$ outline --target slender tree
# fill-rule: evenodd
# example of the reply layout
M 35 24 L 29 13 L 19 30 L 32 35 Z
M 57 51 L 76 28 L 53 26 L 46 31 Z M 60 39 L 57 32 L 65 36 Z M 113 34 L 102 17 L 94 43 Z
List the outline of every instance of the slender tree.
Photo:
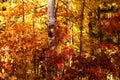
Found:
M 85 0 L 83 0 L 81 13 L 81 18 L 80 31 L 80 56 L 82 52 L 82 40 L 83 32 L 82 34 L 83 29 L 83 25 L 84 15 L 84 10 L 85 4 Z
M 49 33 L 48 37 L 49 35 L 49 48 L 50 46 L 52 50 L 53 49 L 56 47 L 53 45 L 51 46 L 50 44 L 54 38 L 52 34 L 54 30 L 54 25 L 55 21 L 54 14 L 54 2 L 56 1 L 52 0 L 49 0 L 48 3 L 48 23 Z

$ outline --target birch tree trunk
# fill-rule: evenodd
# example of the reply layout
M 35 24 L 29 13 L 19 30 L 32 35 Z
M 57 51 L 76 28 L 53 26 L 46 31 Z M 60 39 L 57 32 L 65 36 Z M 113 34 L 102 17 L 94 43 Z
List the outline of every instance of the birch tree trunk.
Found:
M 48 32 L 49 30 L 48 34 L 49 40 L 49 44 L 48 42 L 49 48 L 50 50 L 54 50 L 55 48 L 55 44 L 51 44 L 55 38 L 53 35 L 54 29 L 55 18 L 54 15 L 54 2 L 55 4 L 54 0 L 49 0 L 48 3 Z M 52 68 L 52 69 L 53 70 L 48 73 L 47 74 L 47 78 L 50 79 L 55 77 L 56 69 L 55 71 L 54 67 L 50 67 L 50 65 L 48 70 Z M 50 54 L 47 55 L 49 61 L 50 59 L 51 61 L 51 57 Z M 47 62 L 47 64 L 48 64 L 48 63 Z
M 55 17 L 54 16 L 54 0 L 49 0 L 48 3 L 48 21 L 49 35 L 49 45 L 50 49 L 54 49 L 55 47 L 53 44 L 51 47 L 50 43 L 53 41 L 54 37 L 52 34 L 54 30 Z
M 54 0 L 49 0 L 48 3 L 48 17 L 49 15 L 48 20 L 48 26 L 49 28 L 53 28 L 55 20 L 54 17 Z

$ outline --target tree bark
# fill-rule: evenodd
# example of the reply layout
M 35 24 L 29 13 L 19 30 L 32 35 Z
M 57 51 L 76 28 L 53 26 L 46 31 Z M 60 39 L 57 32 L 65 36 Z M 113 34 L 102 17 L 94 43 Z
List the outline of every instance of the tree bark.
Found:
M 55 45 L 50 46 L 52 45 L 50 45 L 53 40 L 55 39 L 53 35 L 52 35 L 54 31 L 55 18 L 54 15 L 54 5 L 55 1 L 53 0 L 49 0 L 48 3 L 48 25 L 49 33 L 48 31 L 49 36 L 48 34 L 49 38 L 49 45 L 50 49 L 54 49 L 55 47 Z
M 55 22 L 54 13 L 54 0 L 49 0 L 48 3 L 48 17 L 49 15 L 48 20 L 48 25 L 49 29 L 53 28 Z
M 85 0 L 83 0 L 82 4 L 81 17 L 80 30 L 80 56 L 82 53 L 82 45 L 83 47 L 82 43 L 83 31 L 82 33 L 83 29 L 83 26 L 84 14 Z
M 49 48 L 50 50 L 54 50 L 55 48 L 55 44 L 50 44 L 54 41 L 55 37 L 53 36 L 54 28 L 55 20 L 54 7 L 55 0 L 49 0 L 48 3 L 48 35 L 49 43 L 48 41 Z M 49 79 L 53 78 L 54 76 L 55 78 L 55 73 L 56 73 L 53 67 L 52 70 L 50 73 L 47 73 L 47 77 Z M 51 57 L 48 53 L 47 58 L 48 56 L 48 60 L 51 60 Z M 47 72 L 47 70 L 45 71 Z M 47 64 L 48 64 L 48 63 L 47 62 Z M 50 66 L 50 68 L 51 68 L 51 67 Z

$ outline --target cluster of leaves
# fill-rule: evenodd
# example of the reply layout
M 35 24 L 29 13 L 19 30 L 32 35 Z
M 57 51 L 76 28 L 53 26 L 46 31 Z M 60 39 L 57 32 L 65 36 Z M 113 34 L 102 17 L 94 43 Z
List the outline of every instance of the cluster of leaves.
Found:
M 38 28 L 37 30 L 37 28 L 33 30 L 34 29 L 32 29 L 27 26 L 23 26 L 23 24 L 18 24 L 14 23 L 14 25 L 9 27 L 8 25 L 7 27 L 0 35 L 0 45 L 1 45 L 0 47 L 1 51 L 0 49 L 0 54 L 4 57 L 8 55 L 9 55 L 8 60 L 4 61 L 3 62 L 1 68 L 2 69 L 4 69 L 4 72 L 9 76 L 14 73 L 16 73 L 18 77 L 19 76 L 24 74 L 25 64 L 28 63 L 28 65 L 30 65 L 32 60 L 33 60 L 33 56 L 35 51 L 37 50 L 41 50 L 42 48 L 46 48 L 48 43 L 47 42 L 48 38 L 47 40 L 47 30 L 41 31 L 40 32 Z M 28 66 L 28 70 L 30 67 L 30 66 Z M 14 66 L 14 71 L 13 69 Z M 7 46 L 7 50 L 6 48 Z
M 36 77 L 34 73 L 35 73 L 33 69 L 35 65 L 36 68 L 35 59 L 37 57 L 33 57 L 36 55 L 36 51 L 40 50 L 44 48 L 48 47 L 48 33 L 46 28 L 42 29 L 42 31 L 39 29 L 35 27 L 35 22 L 34 24 L 33 22 L 34 26 L 33 24 L 32 26 L 25 23 L 26 22 L 26 18 L 25 15 L 27 15 L 32 14 L 31 17 L 33 17 L 30 19 L 34 20 L 32 19 L 39 16 L 42 16 L 42 14 L 40 15 L 36 15 L 39 13 L 35 11 L 37 6 L 36 6 L 37 4 L 32 5 L 34 4 L 31 2 L 23 2 L 18 4 L 12 3 L 11 5 L 7 2 L 2 5 L 7 8 L 6 9 L 6 10 L 1 12 L 1 16 L 3 17 L 2 23 L 3 21 L 5 24 L 4 28 L 2 24 L 0 25 L 1 29 L 0 38 L 0 61 L 1 59 L 0 65 L 1 63 L 0 70 L 0 78 L 1 80 L 4 79 L 14 80 L 15 79 L 26 79 L 26 78 L 30 80 L 30 79 L 34 79 Z M 22 21 L 18 20 L 22 18 L 23 19 Z M 4 6 L 4 4 L 7 4 L 7 6 Z M 45 8 L 44 10 L 46 10 Z M 44 13 L 43 11 L 42 13 Z M 33 14 L 31 13 L 35 13 Z M 30 22 L 29 24 L 31 24 Z
M 54 39 L 53 44 L 57 44 L 56 45 L 62 42 L 66 42 L 70 39 L 69 36 L 67 27 L 62 27 L 58 26 L 57 28 L 56 26 L 54 30 L 56 31 L 54 31 L 53 36 L 55 36 L 55 41 Z M 63 38 L 63 36 L 64 36 L 64 37 Z
M 112 57 L 112 61 L 116 67 L 117 75 L 119 79 L 120 77 L 120 62 L 119 64 L 120 56 L 120 51 L 116 52 L 116 53 L 111 55 Z
M 66 74 L 63 76 L 65 76 L 65 80 L 72 80 L 76 78 L 84 77 L 88 77 L 89 80 L 94 80 L 92 79 L 97 80 L 101 80 L 105 78 L 105 76 L 107 73 L 111 73 L 116 74 L 116 70 L 115 66 L 111 61 L 111 60 L 110 56 L 104 53 L 100 53 L 102 54 L 98 54 L 91 57 L 87 58 L 81 56 L 73 57 L 73 62 L 72 67 L 71 67 L 66 70 Z
M 54 66 L 54 70 L 56 65 L 57 69 L 56 70 L 60 72 L 62 76 L 63 77 L 58 77 L 57 75 L 54 79 L 52 78 L 54 80 L 73 80 L 77 78 L 78 79 L 85 77 L 88 77 L 88 80 L 99 80 L 106 79 L 107 75 L 108 74 L 112 74 L 114 76 L 118 75 L 119 69 L 118 71 L 119 63 L 117 60 L 118 60 L 120 56 L 119 55 L 119 51 L 114 54 L 108 54 L 104 53 L 104 50 L 102 53 L 96 54 L 93 56 L 85 58 L 86 57 L 82 56 L 78 55 L 80 56 L 71 55 L 73 56 L 72 59 L 72 66 L 67 66 L 65 69 L 65 64 L 64 64 L 66 60 L 66 57 L 65 56 L 63 53 L 61 54 L 57 56 L 57 60 L 60 60 L 58 61 L 54 61 L 54 64 L 53 63 L 52 66 L 54 65 Z M 67 48 L 69 51 L 69 48 L 67 47 L 65 49 L 65 52 L 64 53 L 67 52 L 66 49 Z M 52 59 L 51 57 L 51 62 L 54 59 L 56 58 L 54 58 Z M 117 63 L 117 64 L 115 63 L 116 61 Z M 118 67 L 115 66 L 117 65 Z M 50 64 L 49 66 L 51 66 Z M 56 62 L 58 63 L 55 63 Z
M 12 6 L 9 5 L 11 4 L 7 2 L 3 4 L 3 7 L 7 8 L 6 9 L 6 11 L 4 11 L 0 14 L 2 15 L 6 15 L 8 19 L 9 17 L 9 19 L 12 18 L 14 16 L 15 17 L 19 17 L 23 15 L 23 14 L 27 14 L 31 12 L 31 10 L 35 8 L 37 6 L 33 5 L 32 4 L 31 2 L 27 2 L 26 4 L 26 2 L 17 4 L 12 4 Z M 18 11 L 18 9 L 19 9 L 19 10 Z
M 58 53 L 54 50 L 46 50 L 44 53 L 45 55 L 41 57 L 45 57 L 45 60 L 43 60 L 45 64 L 46 62 L 47 73 L 49 77 L 48 79 L 52 79 L 50 78 L 54 79 L 54 77 L 58 77 L 57 74 L 58 76 L 58 72 L 63 72 L 63 70 L 65 69 L 66 63 L 68 63 L 71 55 L 72 56 L 74 53 L 74 49 L 70 46 L 65 46 L 67 47 L 63 47 L 62 52 L 60 54 L 56 54 Z
M 119 24 L 120 20 L 120 10 L 119 10 L 111 15 L 114 15 L 109 19 L 102 19 L 98 21 L 98 27 L 100 27 L 100 28 L 103 32 L 106 31 L 110 33 L 120 32 L 120 28 Z M 102 27 L 100 26 L 102 23 Z
M 111 73 L 115 76 L 120 77 L 118 76 L 119 74 L 119 69 L 120 65 L 116 64 L 120 62 L 118 61 L 119 55 L 119 50 L 117 45 L 119 45 L 119 37 L 115 37 L 118 36 L 119 36 L 120 28 L 119 24 L 120 20 L 120 15 L 119 17 L 120 10 L 117 11 L 110 14 L 112 14 L 112 17 L 108 19 L 104 18 L 100 18 L 96 23 L 98 30 L 94 30 L 97 31 L 96 34 L 93 35 L 94 38 L 94 35 L 97 39 L 101 38 L 101 40 L 99 44 L 95 45 L 97 48 L 96 50 L 95 48 L 95 52 L 97 52 L 98 54 L 95 53 L 94 58 L 96 65 L 98 65 L 100 70 L 102 70 L 101 73 L 102 71 L 102 76 L 101 78 L 98 76 L 100 78 L 94 80 L 98 80 L 100 79 L 105 77 L 105 74 Z M 91 29 L 92 31 L 92 26 Z M 118 39 L 118 40 L 114 40 L 117 39 Z M 94 64 L 93 67 L 95 66 Z M 103 14 L 105 14 L 104 12 Z M 98 45 L 99 47 L 97 47 Z M 98 49 L 98 52 L 97 51 Z

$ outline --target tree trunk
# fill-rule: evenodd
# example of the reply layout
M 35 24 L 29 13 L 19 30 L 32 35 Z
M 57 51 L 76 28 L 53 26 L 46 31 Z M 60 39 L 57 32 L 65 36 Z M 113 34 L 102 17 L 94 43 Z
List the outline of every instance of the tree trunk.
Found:
M 48 42 L 49 48 L 50 50 L 54 50 L 55 48 L 55 44 L 50 44 L 54 41 L 55 37 L 53 35 L 54 29 L 55 19 L 54 14 L 55 16 L 54 11 L 54 5 L 55 1 L 53 0 L 49 0 L 48 3 L 48 30 L 49 44 Z M 47 78 L 49 79 L 55 77 L 56 70 L 55 72 L 54 68 L 53 67 L 51 72 L 46 74 Z M 51 58 L 49 54 L 47 56 L 49 61 L 50 59 L 51 61 Z M 48 62 L 47 64 L 49 64 Z M 46 71 L 47 73 L 47 70 Z
M 84 14 L 85 0 L 83 0 L 82 4 L 81 17 L 80 30 L 80 56 L 82 53 L 82 48 L 83 44 L 82 46 L 82 41 L 83 31 L 82 33 L 83 29 L 83 26 Z
M 54 0 L 49 0 L 48 3 L 48 25 L 49 29 L 53 28 L 55 22 L 54 13 Z
M 53 41 L 54 37 L 52 34 L 54 30 L 55 17 L 54 16 L 54 0 L 49 0 L 48 3 L 48 23 L 49 33 L 48 37 L 49 35 L 49 45 L 50 49 L 54 49 L 55 47 L 53 44 L 51 47 L 50 43 Z

